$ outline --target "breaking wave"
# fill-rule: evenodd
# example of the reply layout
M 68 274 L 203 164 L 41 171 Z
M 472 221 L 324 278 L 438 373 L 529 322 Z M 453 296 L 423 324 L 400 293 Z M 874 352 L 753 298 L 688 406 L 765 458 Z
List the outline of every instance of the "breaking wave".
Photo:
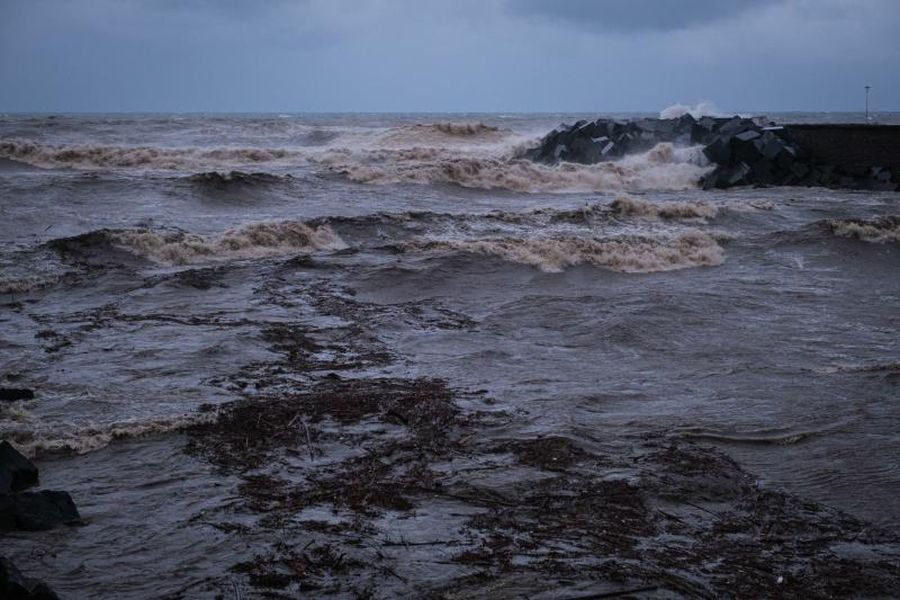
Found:
M 855 219 L 845 220 L 828 220 L 826 225 L 834 235 L 862 240 L 868 242 L 881 243 L 900 242 L 900 216 L 885 216 L 870 220 Z
M 482 189 L 504 189 L 519 192 L 590 192 L 612 190 L 680 190 L 693 189 L 710 167 L 701 164 L 692 151 L 676 151 L 671 144 L 661 144 L 646 153 L 629 156 L 619 161 L 585 165 L 565 163 L 555 166 L 547 166 L 523 159 L 484 157 L 459 157 L 435 148 L 421 148 L 382 152 L 363 156 L 350 152 L 333 154 L 321 160 L 324 166 L 357 182 L 381 184 L 413 183 L 422 184 L 444 183 Z
M 689 114 L 696 119 L 705 116 L 721 116 L 721 113 L 713 103 L 708 101 L 703 101 L 693 106 L 677 103 L 664 108 L 660 113 L 660 119 L 675 119 L 687 114 Z
M 33 419 L 27 412 L 21 409 L 12 408 L 13 413 L 5 415 L 12 418 L 6 422 L 4 436 L 13 442 L 19 451 L 30 458 L 42 453 L 59 452 L 71 452 L 82 454 L 102 448 L 117 440 L 177 431 L 192 426 L 212 421 L 216 416 L 216 411 L 189 413 L 152 419 L 119 421 L 111 423 L 69 428 L 43 427 L 38 424 L 35 431 Z M 14 423 L 20 423 L 20 427 L 16 428 Z
M 680 438 L 736 444 L 759 445 L 771 445 L 780 446 L 795 445 L 826 434 L 827 430 L 778 431 L 766 432 L 726 433 L 705 430 L 701 428 L 686 428 L 675 434 Z
M 664 202 L 660 203 L 640 200 L 624 196 L 616 199 L 610 204 L 610 208 L 614 213 L 624 216 L 655 217 L 667 219 L 686 219 L 697 218 L 710 219 L 715 217 L 718 211 L 716 207 L 706 202 Z
M 486 125 L 480 122 L 439 122 L 428 124 L 418 124 L 400 129 L 403 131 L 408 131 L 420 133 L 429 133 L 433 132 L 443 134 L 449 136 L 460 136 L 469 137 L 496 133 L 500 131 L 498 127 Z
M 858 365 L 840 365 L 823 369 L 822 372 L 829 373 L 895 373 L 900 374 L 900 361 Z
M 275 162 L 291 159 L 295 160 L 303 158 L 304 153 L 296 150 L 280 149 L 224 147 L 220 148 L 172 148 L 86 145 L 50 145 L 25 141 L 0 142 L 0 157 L 22 161 L 35 166 L 50 167 L 109 168 L 185 169 L 200 168 L 211 165 L 237 165 Z
M 315 148 L 209 147 L 177 148 L 140 146 L 92 145 L 57 145 L 18 140 L 0 141 L 0 158 L 7 158 L 42 167 L 110 168 L 195 171 L 189 180 L 198 184 L 219 187 L 272 183 L 278 180 L 277 175 L 231 169 L 263 164 L 278 167 L 293 167 L 312 164 L 330 172 L 339 173 L 356 182 L 378 184 L 450 184 L 479 189 L 502 189 L 520 192 L 589 192 L 613 190 L 691 190 L 709 170 L 700 152 L 689 148 L 675 148 L 669 143 L 660 144 L 647 152 L 628 156 L 618 161 L 587 165 L 564 163 L 554 166 L 540 164 L 518 157 L 531 140 L 515 133 L 479 123 L 451 123 L 412 125 L 394 128 L 374 138 L 358 137 L 351 143 L 345 138 L 340 147 L 328 144 Z
M 272 174 L 261 172 L 246 173 L 246 172 L 232 170 L 228 172 L 211 171 L 198 173 L 190 176 L 186 179 L 194 183 L 213 186 L 214 187 L 223 187 L 258 184 L 267 184 L 276 183 L 284 180 L 284 178 Z
M 20 294 L 35 290 L 56 284 L 60 280 L 60 276 L 26 276 L 28 277 L 5 278 L 0 278 L 0 295 L 13 294 Z
M 489 126 L 482 123 L 466 123 L 442 122 L 418 127 L 435 130 L 448 135 L 462 135 L 466 136 L 477 135 L 485 133 L 492 133 L 500 130 L 494 126 Z
M 391 147 L 397 146 L 416 147 L 438 145 L 458 145 L 462 144 L 470 146 L 487 143 L 491 144 L 503 141 L 510 137 L 513 133 L 506 131 L 502 131 L 497 127 L 491 126 L 478 122 L 438 122 L 426 124 L 417 124 L 399 127 L 388 130 L 379 140 L 380 143 Z
M 346 244 L 327 226 L 312 227 L 302 222 L 260 222 L 227 231 L 221 234 L 204 235 L 180 231 L 164 231 L 145 229 L 115 230 L 103 230 L 51 242 L 50 246 L 62 252 L 71 252 L 73 248 L 80 250 L 110 246 L 162 264 L 179 265 L 218 260 L 256 258 L 292 253 L 345 248 Z
M 559 237 L 530 239 L 515 237 L 475 240 L 416 242 L 405 244 L 402 248 L 407 251 L 416 250 L 445 249 L 496 256 L 508 261 L 533 266 L 545 272 L 561 272 L 567 267 L 586 264 L 608 268 L 612 270 L 633 273 L 666 271 L 692 267 L 720 265 L 724 260 L 724 252 L 713 237 L 702 232 L 691 230 L 671 238 L 625 237 L 610 239 L 598 239 L 575 237 Z

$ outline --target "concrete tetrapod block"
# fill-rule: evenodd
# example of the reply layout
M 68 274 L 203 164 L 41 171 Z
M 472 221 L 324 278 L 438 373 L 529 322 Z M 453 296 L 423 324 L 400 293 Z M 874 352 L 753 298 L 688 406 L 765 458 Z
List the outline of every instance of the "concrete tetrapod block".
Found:
M 763 158 L 759 148 L 751 141 L 742 140 L 736 136 L 731 138 L 729 145 L 731 149 L 733 160 L 743 162 L 750 164 L 754 163 Z
M 730 163 L 732 154 L 730 146 L 728 142 L 728 138 L 718 137 L 703 149 L 703 153 L 710 162 L 720 165 L 726 165 Z
M 757 131 L 750 129 L 739 133 L 734 135 L 734 138 L 742 142 L 749 142 L 761 137 L 761 133 Z

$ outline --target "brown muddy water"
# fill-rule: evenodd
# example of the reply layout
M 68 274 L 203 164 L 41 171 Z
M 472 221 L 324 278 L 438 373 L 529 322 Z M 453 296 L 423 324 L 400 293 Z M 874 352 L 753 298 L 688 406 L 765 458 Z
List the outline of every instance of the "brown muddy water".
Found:
M 897 194 L 789 188 L 700 192 L 694 185 L 707 168 L 695 148 L 658 148 L 613 165 L 545 167 L 515 157 L 566 115 L 147 116 L 20 116 L 0 118 L 0 386 L 34 388 L 36 398 L 0 405 L 0 433 L 39 465 L 43 487 L 70 491 L 86 524 L 39 533 L 2 534 L 2 553 L 68 598 L 499 598 L 890 597 L 900 595 L 900 335 L 900 211 Z

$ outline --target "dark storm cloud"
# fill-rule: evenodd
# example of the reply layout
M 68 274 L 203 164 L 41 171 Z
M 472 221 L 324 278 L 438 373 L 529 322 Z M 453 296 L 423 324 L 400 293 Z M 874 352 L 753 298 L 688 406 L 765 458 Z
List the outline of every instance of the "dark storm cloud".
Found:
M 746 11 L 781 2 L 784 0 L 566 0 L 507 0 L 510 12 L 521 15 L 569 22 L 587 28 L 610 32 L 626 32 L 646 30 L 668 31 L 682 29 L 713 22 L 739 15 Z

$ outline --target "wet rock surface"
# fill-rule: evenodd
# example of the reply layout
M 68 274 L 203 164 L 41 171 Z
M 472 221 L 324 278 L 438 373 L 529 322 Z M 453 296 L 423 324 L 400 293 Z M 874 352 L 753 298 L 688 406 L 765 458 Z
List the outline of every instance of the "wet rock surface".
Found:
M 63 525 L 74 525 L 82 523 L 81 518 L 71 497 L 67 492 L 46 490 L 38 492 L 24 492 L 0 496 L 0 531 L 39 531 L 51 529 Z
M 0 388 L 0 401 L 6 401 L 29 400 L 34 398 L 34 394 L 33 390 L 22 388 Z
M 0 557 L 0 596 L 6 600 L 58 600 L 58 596 L 45 584 L 37 580 L 25 577 L 10 560 Z
M 885 156 L 886 165 L 878 163 L 878 158 L 869 157 L 866 163 L 855 162 L 843 164 L 834 158 L 841 152 L 815 153 L 802 141 L 813 134 L 806 132 L 806 138 L 763 119 L 702 117 L 698 120 L 687 114 L 675 119 L 641 119 L 630 121 L 599 119 L 595 121 L 580 121 L 570 126 L 564 125 L 545 136 L 538 146 L 525 152 L 523 157 L 536 161 L 551 164 L 562 162 L 590 164 L 618 159 L 626 155 L 648 151 L 657 144 L 666 143 L 682 146 L 703 146 L 703 154 L 715 168 L 700 181 L 703 189 L 724 188 L 751 185 L 793 185 L 894 191 L 900 189 L 900 174 L 886 163 L 892 159 Z M 847 151 L 847 156 L 856 156 L 853 152 Z M 860 138 L 856 143 L 864 143 L 865 138 Z
M 38 469 L 25 457 L 6 441 L 1 441 L 0 446 L 0 494 L 19 491 L 27 488 L 38 483 Z
M 55 491 L 23 492 L 23 490 L 38 484 L 39 472 L 36 466 L 6 441 L 1 441 L 0 446 L 0 531 L 40 531 L 50 529 L 64 524 L 72 525 L 81 523 L 81 518 L 71 497 L 67 492 Z

